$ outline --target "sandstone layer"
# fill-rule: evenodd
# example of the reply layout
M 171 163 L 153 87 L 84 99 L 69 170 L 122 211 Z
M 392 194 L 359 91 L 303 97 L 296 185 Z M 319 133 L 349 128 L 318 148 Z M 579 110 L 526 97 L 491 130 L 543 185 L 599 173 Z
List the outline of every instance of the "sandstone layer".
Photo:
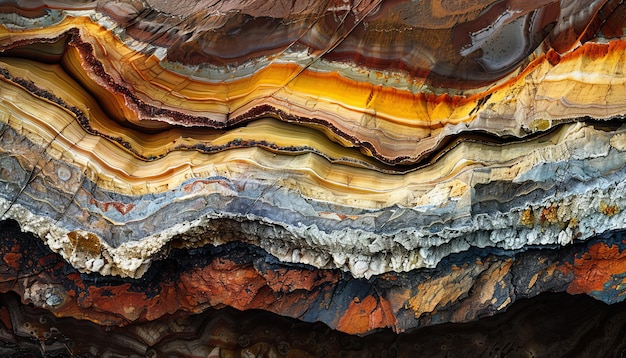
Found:
M 122 325 L 180 311 L 199 312 L 209 307 L 225 305 L 240 309 L 259 308 L 308 321 L 321 321 L 348 333 L 363 333 L 388 326 L 398 331 L 441 322 L 460 322 L 501 311 L 517 299 L 548 291 L 584 292 L 608 303 L 622 301 L 622 235 L 626 226 L 626 124 L 625 5 L 617 1 L 522 2 L 513 0 L 448 3 L 395 1 L 325 2 L 217 2 L 102 1 L 82 2 L 3 3 L 0 17 L 0 219 L 34 235 L 58 256 L 53 260 L 79 272 L 62 279 L 58 305 L 47 304 L 57 270 L 28 277 L 47 287 L 35 292 L 5 286 L 58 315 L 83 317 L 102 324 Z M 21 252 L 19 242 L 12 242 L 3 253 L 4 263 L 17 273 L 43 258 Z M 168 278 L 162 265 L 170 256 L 183 255 L 181 268 Z M 115 290 L 86 284 L 97 278 L 121 283 Z M 109 304 L 110 297 L 118 297 L 126 305 Z M 206 252 L 204 261 L 189 253 Z

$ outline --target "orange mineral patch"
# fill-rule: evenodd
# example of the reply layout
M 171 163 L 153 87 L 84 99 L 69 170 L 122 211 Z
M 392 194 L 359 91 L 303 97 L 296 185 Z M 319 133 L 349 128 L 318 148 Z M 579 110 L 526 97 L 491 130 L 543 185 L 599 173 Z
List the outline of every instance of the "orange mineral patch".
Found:
M 340 319 L 337 325 L 337 329 L 344 332 L 352 334 L 360 334 L 365 333 L 376 327 L 395 327 L 396 324 L 394 315 L 391 311 L 388 301 L 382 299 L 379 301 L 373 296 L 368 296 L 361 300 L 354 298 L 347 309 Z
M 601 242 L 591 246 L 587 251 L 579 256 L 575 257 L 573 267 L 574 279 L 567 289 L 567 292 L 572 294 L 585 293 L 589 293 L 593 291 L 600 291 L 604 289 L 604 285 L 610 280 L 613 275 L 626 273 L 626 251 L 620 251 L 619 247 L 615 245 L 609 246 Z

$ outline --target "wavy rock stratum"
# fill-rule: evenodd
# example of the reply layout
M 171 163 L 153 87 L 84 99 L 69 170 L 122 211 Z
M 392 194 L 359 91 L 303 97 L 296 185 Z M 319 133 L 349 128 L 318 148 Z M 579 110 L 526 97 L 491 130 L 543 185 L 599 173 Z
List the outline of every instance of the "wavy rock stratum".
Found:
M 200 312 L 209 307 L 258 308 L 307 321 L 321 321 L 344 332 L 362 334 L 386 327 L 399 331 L 444 322 L 464 322 L 505 310 L 514 300 L 548 291 L 582 292 L 611 304 L 623 300 L 625 267 L 623 235 L 626 229 L 626 59 L 626 6 L 619 1 L 474 1 L 470 2 L 344 1 L 221 1 L 45 1 L 4 3 L 0 7 L 0 211 L 6 245 L 2 247 L 4 291 L 15 290 L 25 300 L 59 315 L 85 318 L 106 326 L 158 319 L 174 312 Z M 51 252 L 23 248 L 14 225 L 38 238 Z

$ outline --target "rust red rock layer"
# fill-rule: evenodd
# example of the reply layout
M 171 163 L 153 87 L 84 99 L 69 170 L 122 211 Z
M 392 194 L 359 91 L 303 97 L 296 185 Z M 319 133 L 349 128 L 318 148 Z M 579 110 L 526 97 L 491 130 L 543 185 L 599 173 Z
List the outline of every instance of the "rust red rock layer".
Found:
M 175 250 L 166 258 L 156 263 L 142 279 L 125 279 L 78 273 L 56 254 L 52 253 L 35 238 L 21 232 L 14 222 L 2 222 L 1 236 L 0 291 L 16 291 L 24 301 L 49 310 L 57 316 L 87 319 L 104 326 L 125 326 L 134 322 L 153 321 L 177 312 L 199 313 L 209 308 L 233 307 L 241 310 L 260 309 L 310 322 L 321 321 L 333 328 L 352 334 L 364 334 L 380 328 L 390 328 L 399 333 L 411 328 L 446 322 L 463 322 L 505 311 L 514 301 L 546 292 L 584 293 L 607 302 L 622 302 L 625 287 L 622 282 L 626 241 L 625 233 L 617 233 L 560 250 L 527 250 L 511 256 L 499 256 L 487 251 L 475 251 L 452 257 L 439 265 L 436 270 L 377 276 L 368 280 L 352 278 L 335 270 L 321 270 L 305 266 L 286 266 L 261 250 L 242 244 L 230 244 L 219 247 L 207 247 L 191 250 Z
M 0 4 L 0 288 L 8 308 L 0 308 L 0 340 L 17 341 L 8 331 L 37 339 L 43 348 L 61 342 L 46 322 L 23 320 L 41 308 L 57 317 L 79 319 L 132 334 L 138 352 L 158 356 L 180 350 L 153 347 L 165 341 L 181 346 L 174 323 L 159 334 L 145 330 L 178 321 L 197 337 L 218 334 L 219 339 L 193 353 L 200 356 L 221 356 L 220 349 L 246 354 L 288 354 L 294 347 L 309 355 L 319 336 L 302 346 L 255 332 L 236 334 L 229 323 L 199 323 L 216 309 L 263 310 L 254 317 L 277 314 L 307 322 L 320 322 L 343 333 L 334 337 L 367 334 L 383 329 L 399 334 L 415 328 L 475 320 L 512 309 L 515 301 L 553 291 L 590 296 L 605 303 L 620 303 L 626 291 L 626 30 L 626 4 L 618 0 L 342 1 L 120 1 L 69 2 L 40 0 Z M 16 293 L 29 309 L 10 300 L 10 292 Z M 334 341 L 327 348 L 335 351 L 347 345 Z M 391 355 L 385 337 L 375 339 Z M 515 336 L 532 336 L 520 325 Z
M 41 356 L 42 352 L 55 357 L 92 357 L 108 355 L 131 357 L 175 356 L 180 358 L 193 357 L 315 357 L 355 357 L 370 356 L 381 357 L 496 356 L 500 355 L 561 357 L 566 356 L 594 356 L 619 357 L 626 347 L 626 336 L 622 335 L 626 320 L 626 303 L 606 305 L 585 296 L 569 296 L 565 294 L 544 294 L 531 299 L 518 301 L 505 313 L 476 322 L 461 324 L 443 324 L 416 330 L 408 333 L 396 334 L 387 330 L 360 337 L 338 332 L 321 323 L 307 323 L 256 310 L 243 312 L 232 309 L 209 310 L 197 315 L 174 314 L 151 322 L 130 324 L 126 327 L 103 327 L 89 322 L 68 318 L 56 318 L 48 311 L 20 303 L 16 295 L 0 294 L 0 333 L 5 343 L 0 348 L 0 354 L 6 356 Z

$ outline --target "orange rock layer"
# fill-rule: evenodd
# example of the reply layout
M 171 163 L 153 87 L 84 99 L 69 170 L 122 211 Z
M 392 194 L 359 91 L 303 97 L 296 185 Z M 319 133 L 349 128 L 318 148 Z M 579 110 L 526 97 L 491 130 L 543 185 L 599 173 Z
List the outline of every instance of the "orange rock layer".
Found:
M 89 320 L 103 326 L 125 326 L 136 322 L 157 321 L 175 313 L 197 314 L 209 308 L 233 307 L 241 310 L 260 309 L 311 322 L 320 321 L 340 331 L 352 334 L 366 334 L 381 328 L 390 328 L 397 332 L 444 322 L 465 322 L 506 310 L 514 301 L 548 291 L 564 290 L 572 294 L 584 293 L 609 303 L 621 302 L 625 291 L 623 283 L 623 253 L 626 242 L 622 233 L 597 238 L 585 244 L 577 244 L 561 250 L 529 250 L 509 256 L 487 255 L 478 251 L 454 256 L 448 262 L 431 271 L 387 274 L 367 280 L 349 278 L 335 270 L 319 270 L 308 267 L 284 265 L 253 246 L 232 243 L 226 247 L 203 247 L 191 253 L 177 249 L 170 257 L 157 262 L 141 281 L 80 274 L 61 258 L 39 243 L 35 237 L 20 232 L 15 223 L 2 222 L 2 253 L 0 284 L 0 292 L 14 291 L 20 294 L 24 301 L 46 309 L 61 317 L 72 317 Z
M 344 146 L 354 147 L 387 163 L 410 164 L 418 162 L 441 147 L 445 138 L 465 132 L 484 131 L 498 135 L 522 136 L 551 128 L 566 120 L 582 116 L 608 119 L 624 113 L 624 69 L 620 59 L 626 45 L 619 38 L 603 43 L 585 43 L 562 56 L 553 50 L 530 55 L 528 64 L 501 81 L 475 90 L 445 90 L 432 87 L 422 79 L 409 77 L 403 72 L 384 72 L 334 64 L 301 64 L 296 60 L 272 61 L 251 73 L 235 70 L 231 75 L 219 69 L 192 69 L 180 64 L 165 62 L 153 54 L 143 54 L 126 45 L 111 31 L 87 17 L 69 17 L 49 27 L 6 32 L 0 36 L 0 46 L 8 56 L 24 56 L 24 44 L 38 44 L 44 48 L 67 42 L 66 49 L 53 57 L 79 82 L 77 89 L 85 85 L 103 107 L 104 113 L 88 112 L 88 119 L 95 121 L 112 120 L 149 128 L 164 128 L 164 123 L 215 128 L 226 128 L 268 116 L 313 127 Z M 126 134 L 121 137 L 132 146 L 134 141 Z M 43 53 L 58 51 L 54 48 Z
M 43 269 L 19 282 L 23 286 L 3 286 L 60 315 L 87 318 L 101 324 L 123 325 L 181 311 L 199 312 L 208 307 L 259 308 L 309 321 L 320 320 L 345 332 L 360 334 L 388 326 L 397 330 L 449 321 L 461 322 L 503 310 L 516 299 L 548 290 L 586 293 L 610 303 L 621 300 L 623 264 L 621 234 L 626 228 L 626 128 L 625 7 L 620 1 L 481 1 L 463 4 L 397 1 L 334 2 L 179 2 L 176 7 L 166 2 L 8 3 L 0 6 L 0 220 L 15 220 L 63 258 L 39 251 L 30 256 L 17 242 L 10 241 L 1 258 L 13 277 L 36 261 Z M 176 265 L 170 276 L 151 265 Z M 210 256 L 204 261 L 189 253 L 196 249 Z M 182 254 L 183 263 L 165 258 Z
M 360 337 L 338 332 L 321 323 L 305 323 L 257 310 L 243 312 L 232 309 L 210 310 L 197 315 L 176 314 L 165 320 L 137 323 L 124 327 L 103 327 L 84 321 L 66 318 L 56 318 L 48 311 L 21 304 L 15 295 L 0 294 L 0 331 L 7 344 L 0 349 L 6 354 L 39 355 L 43 348 L 48 355 L 75 355 L 79 356 L 108 355 L 138 356 L 167 355 L 184 358 L 202 356 L 211 358 L 253 355 L 296 357 L 342 356 L 407 356 L 468 355 L 472 356 L 497 354 L 503 351 L 513 354 L 532 354 L 540 356 L 558 356 L 565 352 L 587 356 L 619 356 L 625 340 L 621 332 L 626 315 L 625 304 L 605 305 L 588 297 L 551 294 L 517 302 L 504 314 L 465 324 L 441 324 L 397 335 L 387 330 Z M 603 327 L 602 335 L 598 335 L 599 327 Z

